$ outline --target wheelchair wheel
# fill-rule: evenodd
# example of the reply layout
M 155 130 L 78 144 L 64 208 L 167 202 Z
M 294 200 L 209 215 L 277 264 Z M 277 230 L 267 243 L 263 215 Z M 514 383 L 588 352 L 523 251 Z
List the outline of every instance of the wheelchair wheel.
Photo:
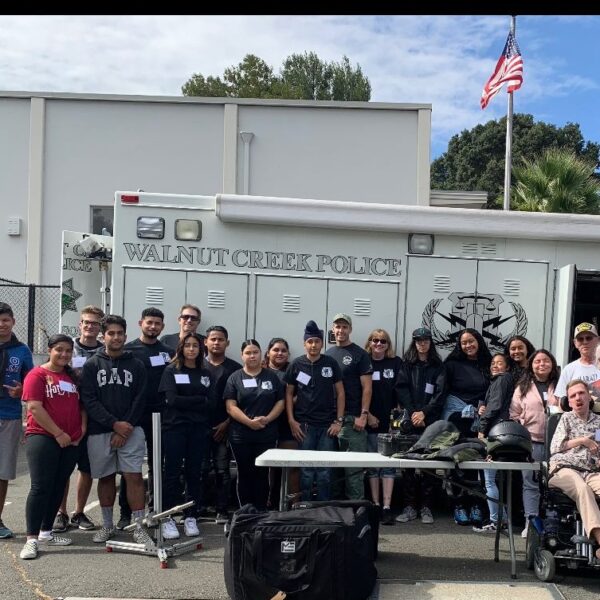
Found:
M 526 568 L 529 570 L 534 570 L 535 556 L 536 551 L 540 548 L 540 534 L 533 525 L 530 525 L 528 529 L 526 543 L 525 560 L 526 558 Z
M 547 582 L 552 581 L 555 575 L 556 569 L 556 562 L 553 554 L 549 550 L 539 549 L 535 552 L 534 561 L 534 571 L 536 576 L 540 581 Z

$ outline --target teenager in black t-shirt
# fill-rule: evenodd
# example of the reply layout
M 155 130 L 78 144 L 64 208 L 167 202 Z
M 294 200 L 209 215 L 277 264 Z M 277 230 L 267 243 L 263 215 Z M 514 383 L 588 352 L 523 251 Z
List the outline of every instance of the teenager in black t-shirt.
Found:
M 224 393 L 227 411 L 232 420 L 229 430 L 229 439 L 232 451 L 237 464 L 237 489 L 240 506 L 250 503 L 260 510 L 265 510 L 269 491 L 268 478 L 268 469 L 254 465 L 256 458 L 266 450 L 275 447 L 277 440 L 277 419 L 284 408 L 284 395 L 283 386 L 278 376 L 272 370 L 263 368 L 261 364 L 261 351 L 259 343 L 252 338 L 242 343 L 242 369 L 235 372 L 228 379 Z

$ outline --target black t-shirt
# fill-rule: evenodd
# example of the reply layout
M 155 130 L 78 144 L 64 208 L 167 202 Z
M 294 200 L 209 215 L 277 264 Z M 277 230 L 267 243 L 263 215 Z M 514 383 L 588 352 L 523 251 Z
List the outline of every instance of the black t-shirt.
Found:
M 544 407 L 546 407 L 548 399 L 548 395 L 549 383 L 548 381 L 543 382 L 539 381 L 534 378 L 534 383 L 542 400 Z
M 149 344 L 143 343 L 139 338 L 126 344 L 124 349 L 130 351 L 134 357 L 140 360 L 144 365 L 147 374 L 146 397 L 146 403 L 145 414 L 162 411 L 163 403 L 158 392 L 163 372 L 174 354 L 169 347 L 158 341 L 153 344 Z
M 341 370 L 335 359 L 326 355 L 321 355 L 317 361 L 312 362 L 305 356 L 298 357 L 289 366 L 285 374 L 285 383 L 294 386 L 294 392 L 297 398 L 294 408 L 294 416 L 297 421 L 317 427 L 328 427 L 337 417 L 336 404 L 335 384 L 343 379 Z
M 224 400 L 235 400 L 239 409 L 248 417 L 267 416 L 277 402 L 284 399 L 284 392 L 283 385 L 276 373 L 269 369 L 263 368 L 259 374 L 253 377 L 249 375 L 241 368 L 228 377 L 224 392 Z M 276 420 L 269 423 L 264 429 L 254 430 L 232 418 L 229 430 L 229 440 L 235 443 L 274 443 L 277 439 L 278 428 Z
M 390 417 L 392 409 L 396 407 L 399 403 L 395 384 L 397 376 L 402 366 L 402 360 L 396 356 L 391 358 L 384 358 L 380 360 L 371 359 L 373 369 L 372 378 L 372 397 L 370 407 L 370 413 L 379 419 L 379 426 L 376 428 L 367 427 L 368 433 L 387 433 L 389 429 Z
M 289 424 L 286 411 L 284 406 L 284 409 L 277 420 L 278 428 L 278 442 L 294 440 Z M 286 385 L 285 380 L 286 366 L 283 370 L 271 369 L 278 377 L 283 385 L 284 395 L 284 401 L 285 399 L 285 391 Z
M 342 372 L 342 377 L 345 393 L 345 413 L 354 416 L 360 416 L 362 404 L 362 386 L 360 378 L 363 375 L 370 374 L 372 371 L 370 355 L 356 344 L 352 343 L 347 346 L 342 347 L 336 346 L 330 348 L 326 351 L 326 355 L 334 358 L 340 367 Z
M 211 427 L 223 422 L 228 418 L 223 394 L 227 380 L 232 373 L 242 368 L 241 364 L 232 359 L 225 357 L 224 361 L 218 365 L 211 364 L 208 359 L 204 359 L 204 367 L 210 372 L 213 383 L 210 390 L 209 397 L 209 418 Z
M 192 423 L 208 425 L 209 417 L 209 395 L 212 382 L 209 370 L 202 368 L 189 368 L 184 365 L 179 370 L 175 363 L 171 363 L 164 370 L 160 384 L 159 391 L 164 398 L 165 406 L 162 421 L 162 428 L 167 430 L 182 425 Z
M 166 334 L 160 338 L 160 342 L 167 346 L 171 349 L 173 354 L 175 353 L 180 340 L 180 333 L 175 333 L 173 334 Z M 201 334 L 197 334 L 204 342 L 205 336 Z

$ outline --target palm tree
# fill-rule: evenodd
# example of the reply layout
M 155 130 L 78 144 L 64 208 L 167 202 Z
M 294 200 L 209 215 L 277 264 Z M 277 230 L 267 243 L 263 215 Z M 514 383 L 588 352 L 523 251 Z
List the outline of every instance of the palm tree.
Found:
M 554 148 L 546 151 L 541 157 L 534 161 L 524 159 L 522 166 L 513 169 L 516 181 L 512 191 L 512 200 L 515 209 L 524 211 L 541 212 L 598 214 L 600 207 L 600 183 L 594 176 L 595 166 L 576 156 L 572 151 Z

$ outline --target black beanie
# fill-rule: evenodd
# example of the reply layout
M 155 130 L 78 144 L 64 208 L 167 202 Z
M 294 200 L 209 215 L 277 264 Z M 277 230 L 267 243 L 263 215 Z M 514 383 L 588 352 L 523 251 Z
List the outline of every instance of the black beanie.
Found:
M 320 338 L 322 341 L 324 338 L 324 332 L 318 328 L 317 324 L 312 320 L 307 322 L 304 333 L 304 341 L 311 338 Z

